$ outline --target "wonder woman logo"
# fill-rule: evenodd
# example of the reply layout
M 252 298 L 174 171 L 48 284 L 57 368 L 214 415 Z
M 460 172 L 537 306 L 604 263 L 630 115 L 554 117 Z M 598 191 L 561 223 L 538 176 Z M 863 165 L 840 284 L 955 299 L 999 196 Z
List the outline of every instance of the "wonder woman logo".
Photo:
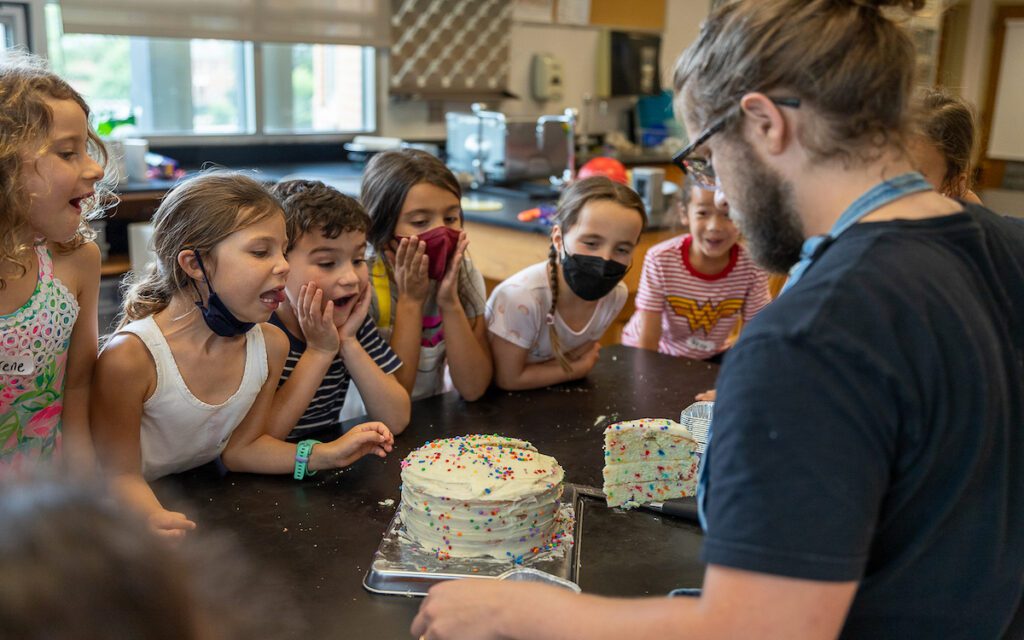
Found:
M 705 334 L 709 334 L 721 319 L 729 317 L 739 312 L 743 307 L 744 299 L 726 299 L 715 306 L 709 301 L 702 305 L 693 299 L 676 296 L 667 296 L 667 300 L 676 314 L 687 319 L 691 332 L 695 332 L 699 329 L 703 329 Z

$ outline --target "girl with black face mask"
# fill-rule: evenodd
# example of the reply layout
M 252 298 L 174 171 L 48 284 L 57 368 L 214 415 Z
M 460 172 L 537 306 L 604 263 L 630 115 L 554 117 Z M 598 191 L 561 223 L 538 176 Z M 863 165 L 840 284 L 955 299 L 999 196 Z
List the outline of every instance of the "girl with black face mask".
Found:
M 597 361 L 600 338 L 625 304 L 628 289 L 621 281 L 632 264 L 633 252 L 646 222 L 645 208 L 641 199 L 631 188 L 603 177 L 594 177 L 578 181 L 568 188 L 561 197 L 551 234 L 552 243 L 548 261 L 533 265 L 512 276 L 495 288 L 487 304 L 488 331 L 495 362 L 495 379 L 498 386 L 510 390 L 536 388 L 584 377 Z

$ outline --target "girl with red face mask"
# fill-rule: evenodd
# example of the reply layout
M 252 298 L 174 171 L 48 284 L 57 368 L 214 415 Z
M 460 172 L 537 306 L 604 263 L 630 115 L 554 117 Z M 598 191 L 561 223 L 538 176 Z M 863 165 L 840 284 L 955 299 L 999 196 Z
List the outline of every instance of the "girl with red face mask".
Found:
M 381 153 L 370 161 L 364 174 L 360 199 L 372 222 L 366 237 L 376 256 L 371 260 L 371 317 L 404 365 L 394 373 L 414 400 L 446 391 L 446 364 L 453 387 L 467 400 L 476 400 L 486 391 L 492 377 L 492 360 L 486 337 L 484 279 L 467 256 L 468 239 L 462 227 L 461 189 L 455 177 L 439 159 L 423 151 L 407 150 Z M 362 416 L 359 398 L 350 390 L 341 418 Z

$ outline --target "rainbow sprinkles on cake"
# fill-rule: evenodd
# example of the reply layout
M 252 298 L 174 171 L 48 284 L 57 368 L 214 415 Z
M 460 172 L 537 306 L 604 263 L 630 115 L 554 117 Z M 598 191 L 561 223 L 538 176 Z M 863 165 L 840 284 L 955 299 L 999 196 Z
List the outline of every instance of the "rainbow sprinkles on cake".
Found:
M 402 498 L 399 512 L 407 537 L 440 558 L 489 556 L 519 563 L 532 555 L 558 547 L 566 534 L 559 529 L 557 519 L 563 487 L 564 471 L 554 459 L 538 452 L 529 442 L 497 435 L 469 435 L 428 442 L 410 453 L 402 462 Z
M 694 495 L 696 488 L 699 463 L 697 444 L 689 430 L 673 420 L 653 418 L 613 423 L 604 430 L 604 491 L 609 507 L 620 506 L 631 508 L 641 504 Z

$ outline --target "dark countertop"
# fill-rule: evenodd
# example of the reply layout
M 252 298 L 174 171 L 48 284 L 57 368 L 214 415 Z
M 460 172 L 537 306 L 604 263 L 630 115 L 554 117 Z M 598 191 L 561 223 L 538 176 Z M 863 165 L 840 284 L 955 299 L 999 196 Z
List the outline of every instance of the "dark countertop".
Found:
M 499 226 L 520 231 L 549 235 L 550 227 L 536 222 L 520 222 L 517 217 L 520 212 L 545 204 L 554 204 L 557 198 L 544 195 L 540 190 L 534 188 L 527 191 L 521 188 L 486 185 L 478 190 L 467 190 L 464 194 L 471 204 L 464 207 L 465 220 Z M 358 198 L 364 164 L 345 162 L 327 163 L 293 163 L 269 164 L 243 169 L 268 183 L 275 183 L 284 179 L 310 179 L 322 181 L 353 197 Z M 116 187 L 117 191 L 122 194 L 164 193 L 176 184 L 177 180 L 149 180 L 145 181 L 130 181 Z M 500 203 L 500 209 L 490 210 L 474 207 L 472 202 Z M 656 230 L 663 227 L 651 224 L 647 230 Z
M 465 220 L 506 227 L 515 230 L 548 234 L 550 227 L 533 222 L 521 222 L 516 217 L 519 212 L 535 207 L 542 203 L 554 204 L 553 198 L 532 198 L 527 194 L 513 189 L 488 186 L 479 191 L 468 191 L 464 194 L 472 201 L 498 202 L 502 207 L 497 210 L 478 210 L 469 205 L 464 212 Z M 274 183 L 286 179 L 309 179 L 322 181 L 353 197 L 359 196 L 363 164 L 338 162 L 334 163 L 295 163 L 262 165 L 244 170 L 268 183 Z M 150 180 L 146 181 L 130 181 L 117 187 L 117 191 L 122 194 L 162 193 L 172 188 L 178 180 Z
M 567 481 L 601 487 L 603 428 L 610 422 L 646 417 L 676 418 L 697 393 L 714 386 L 717 366 L 621 346 L 603 348 L 598 364 L 586 380 L 535 391 L 510 393 L 492 389 L 478 402 L 466 403 L 453 392 L 413 403 L 413 419 L 387 460 L 365 458 L 344 471 L 324 472 L 302 483 L 283 476 L 222 475 L 213 464 L 156 482 L 155 489 L 167 507 L 186 512 L 204 529 L 228 530 L 234 534 L 254 562 L 272 573 L 271 583 L 289 592 L 313 633 L 330 637 L 389 639 L 408 638 L 408 629 L 420 603 L 418 598 L 369 594 L 361 582 L 400 498 L 400 462 L 409 451 L 432 439 L 470 433 L 495 433 L 528 439 L 542 452 L 553 456 L 564 466 Z M 697 561 L 701 536 L 697 526 L 642 510 L 626 512 L 606 509 L 601 502 L 593 502 L 584 521 L 580 582 L 585 592 L 623 596 L 660 595 L 675 587 L 701 585 L 704 567 Z M 380 504 L 390 498 L 395 505 Z

